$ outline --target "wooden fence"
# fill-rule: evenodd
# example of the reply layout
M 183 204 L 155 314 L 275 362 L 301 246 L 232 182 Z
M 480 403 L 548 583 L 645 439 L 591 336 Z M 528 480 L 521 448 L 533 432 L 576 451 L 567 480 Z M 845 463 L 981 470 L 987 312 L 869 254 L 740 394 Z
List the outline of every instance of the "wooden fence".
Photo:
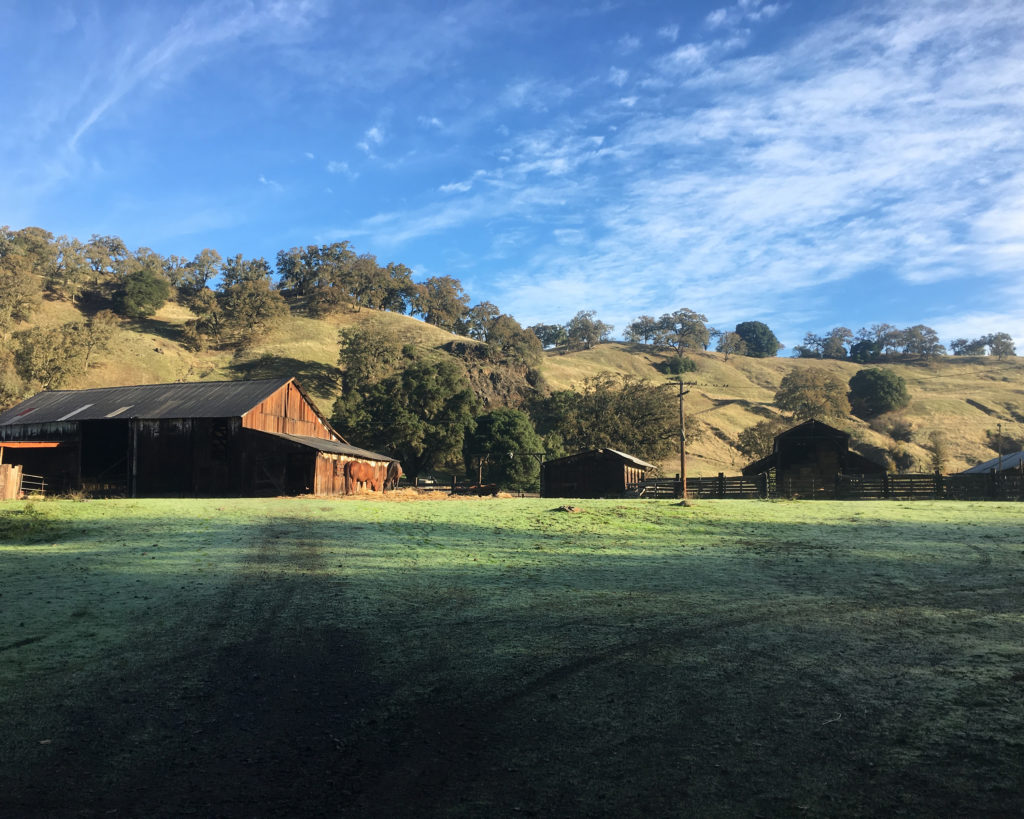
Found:
M 799 480 L 788 477 L 777 481 L 774 472 L 753 476 L 725 476 L 689 478 L 687 482 L 687 497 L 695 499 L 780 498 L 862 500 L 924 500 L 931 499 L 1024 501 L 1024 475 L 1016 471 L 1003 473 L 940 475 L 928 473 L 918 474 L 839 474 L 832 480 Z M 677 479 L 650 479 L 629 486 L 627 495 L 631 497 L 658 498 L 680 498 L 682 493 L 680 483 Z

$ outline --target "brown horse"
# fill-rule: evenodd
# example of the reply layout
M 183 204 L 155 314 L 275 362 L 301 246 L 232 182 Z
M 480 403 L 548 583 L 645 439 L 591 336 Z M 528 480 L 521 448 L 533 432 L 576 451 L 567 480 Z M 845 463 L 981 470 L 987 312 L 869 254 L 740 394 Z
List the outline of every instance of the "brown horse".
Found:
M 395 489 L 402 474 L 402 470 L 399 462 L 394 460 L 389 462 L 387 466 L 386 475 L 383 486 L 385 492 Z
M 351 494 L 357 492 L 362 484 L 366 486 L 372 491 L 379 491 L 382 483 L 379 469 L 373 465 L 359 461 L 350 461 L 345 464 L 346 493 Z

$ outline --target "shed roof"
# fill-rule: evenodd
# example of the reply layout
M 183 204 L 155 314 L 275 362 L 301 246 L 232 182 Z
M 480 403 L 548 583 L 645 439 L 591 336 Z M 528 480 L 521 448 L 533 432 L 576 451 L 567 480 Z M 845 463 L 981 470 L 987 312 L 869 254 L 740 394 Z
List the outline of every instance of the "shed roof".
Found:
M 293 379 L 289 376 L 274 379 L 235 381 L 171 383 L 73 390 L 44 391 L 24 401 L 0 415 L 0 425 L 51 423 L 63 421 L 140 418 L 144 419 L 240 417 Z
M 322 452 L 326 452 L 371 460 L 390 462 L 396 460 L 388 456 L 359 448 L 339 442 L 308 436 L 304 436 L 284 433 L 250 430 L 254 433 L 270 435 Z
M 547 461 L 544 465 L 564 462 L 568 463 L 576 459 L 582 459 L 588 456 L 609 454 L 618 459 L 638 467 L 648 469 L 652 469 L 656 466 L 629 454 L 610 448 L 601 448 L 597 449 L 589 450 L 560 458 Z
M 851 437 L 849 433 L 831 426 L 815 419 L 810 419 L 782 432 L 775 437 L 776 444 L 780 439 L 785 440 L 792 438 L 824 438 L 847 439 Z
M 1019 468 L 1024 464 L 1024 451 L 1014 453 L 1001 455 L 1002 471 Z M 962 474 L 986 474 L 994 470 L 999 470 L 1000 466 L 1000 458 L 998 457 L 964 470 Z

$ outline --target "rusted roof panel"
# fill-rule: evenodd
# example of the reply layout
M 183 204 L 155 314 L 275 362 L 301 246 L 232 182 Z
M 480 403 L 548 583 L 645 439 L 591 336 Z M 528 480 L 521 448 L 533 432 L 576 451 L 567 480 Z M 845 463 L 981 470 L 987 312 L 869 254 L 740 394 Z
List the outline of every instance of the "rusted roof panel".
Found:
M 62 420 L 79 421 L 112 418 L 124 419 L 199 418 L 240 417 L 290 381 L 290 376 L 274 379 L 243 381 L 172 383 L 77 390 L 44 391 L 0 414 L 0 426 L 7 425 L 49 423 Z

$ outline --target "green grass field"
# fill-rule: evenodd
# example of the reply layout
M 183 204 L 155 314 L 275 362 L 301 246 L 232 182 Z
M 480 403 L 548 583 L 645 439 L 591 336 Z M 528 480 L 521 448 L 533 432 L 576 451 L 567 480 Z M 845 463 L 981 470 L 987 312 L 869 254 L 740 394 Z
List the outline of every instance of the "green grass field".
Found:
M 17 502 L 0 505 L 0 815 L 538 815 L 1019 815 L 1024 809 L 1024 507 L 1019 504 L 707 501 L 686 508 L 670 501 L 577 501 L 579 512 L 555 511 L 559 501 L 528 499 L 415 499 L 399 492 L 391 499 L 158 500 Z

